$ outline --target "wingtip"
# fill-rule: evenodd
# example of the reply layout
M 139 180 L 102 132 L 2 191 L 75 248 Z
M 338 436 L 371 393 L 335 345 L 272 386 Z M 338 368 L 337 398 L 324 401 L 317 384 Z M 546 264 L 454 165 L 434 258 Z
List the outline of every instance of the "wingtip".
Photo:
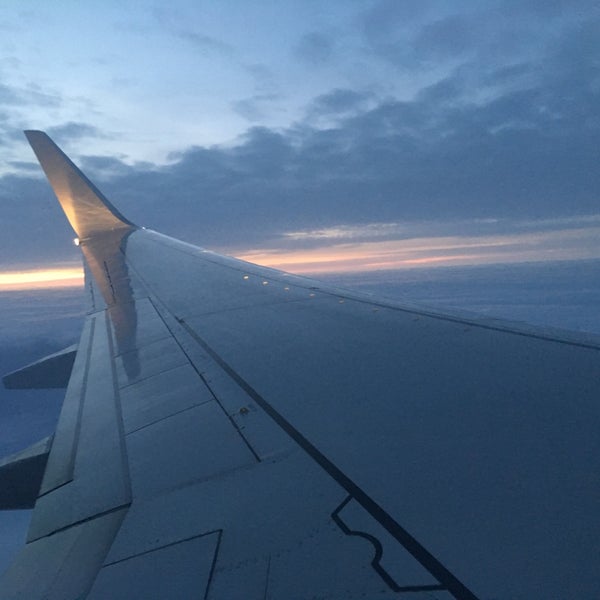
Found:
M 32 137 L 40 136 L 40 135 L 48 137 L 46 133 L 44 131 L 40 130 L 29 129 L 23 131 L 24 134 L 29 140 L 31 136 Z
M 71 160 L 45 132 L 36 130 L 25 130 L 24 133 L 49 181 L 70 223 L 79 238 L 87 238 L 95 234 L 122 228 L 134 229 L 138 227 L 124 217 L 95 186 L 75 165 Z

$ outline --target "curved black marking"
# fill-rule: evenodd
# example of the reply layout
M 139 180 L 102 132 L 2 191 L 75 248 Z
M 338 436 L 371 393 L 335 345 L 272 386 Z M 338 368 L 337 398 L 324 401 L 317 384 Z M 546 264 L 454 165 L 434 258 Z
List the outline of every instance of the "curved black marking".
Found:
M 366 532 L 355 530 L 351 530 L 338 515 L 344 507 L 352 500 L 352 496 L 348 496 L 335 510 L 331 515 L 334 521 L 346 535 L 364 538 L 372 544 L 375 550 L 375 554 L 371 564 L 372 567 L 391 589 L 395 592 L 400 591 L 400 587 L 381 565 L 381 560 L 383 553 L 383 548 L 381 542 L 374 536 Z
M 197 343 L 213 358 L 247 395 L 251 397 L 273 420 L 280 427 L 355 500 L 399 542 L 441 585 L 435 590 L 446 590 L 458 600 L 478 600 L 477 596 L 468 588 L 372 498 L 317 448 L 243 378 L 193 329 L 182 318 L 174 317 Z M 411 588 L 398 591 L 420 591 L 425 589 L 425 585 L 417 590 Z
M 441 591 L 446 590 L 446 586 L 439 584 L 416 585 L 406 586 L 399 586 L 381 564 L 381 560 L 383 555 L 383 548 L 381 542 L 374 536 L 366 532 L 355 530 L 351 530 L 338 515 L 343 509 L 354 497 L 348 496 L 331 515 L 333 519 L 340 528 L 346 535 L 362 537 L 371 543 L 375 549 L 375 555 L 371 563 L 372 567 L 391 589 L 395 592 Z

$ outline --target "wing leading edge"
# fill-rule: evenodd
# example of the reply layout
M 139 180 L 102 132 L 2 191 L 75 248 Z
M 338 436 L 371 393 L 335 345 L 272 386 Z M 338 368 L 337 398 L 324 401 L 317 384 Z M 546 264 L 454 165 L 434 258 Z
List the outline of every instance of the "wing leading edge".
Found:
M 26 133 L 78 237 L 88 268 L 92 308 L 85 324 L 33 516 L 27 544 L 1 582 L 0 598 L 90 598 L 175 597 L 221 598 L 394 597 L 400 592 L 464 599 L 476 598 L 464 580 L 484 596 L 525 597 L 556 595 L 582 597 L 597 584 L 597 522 L 589 504 L 599 485 L 586 475 L 598 467 L 598 453 L 581 452 L 571 433 L 564 436 L 564 417 L 575 402 L 578 410 L 577 443 L 596 440 L 598 340 L 578 340 L 438 315 L 322 286 L 310 281 L 212 253 L 136 227 L 119 213 L 44 133 Z M 532 564 L 532 547 L 543 555 Z M 555 521 L 559 506 L 564 523 Z M 562 485 L 567 470 L 570 486 Z

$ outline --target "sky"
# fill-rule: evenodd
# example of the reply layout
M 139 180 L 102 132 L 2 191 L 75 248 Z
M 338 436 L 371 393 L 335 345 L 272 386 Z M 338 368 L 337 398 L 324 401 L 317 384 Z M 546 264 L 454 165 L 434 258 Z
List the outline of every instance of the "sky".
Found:
M 203 246 L 289 270 L 314 273 L 404 267 L 600 257 L 600 8 L 596 2 L 549 0 L 456 1 L 246 2 L 153 2 L 54 3 L 26 1 L 0 3 L 0 217 L 4 226 L 0 270 L 76 268 L 79 252 L 64 241 L 73 237 L 21 132 L 26 128 L 46 130 L 127 217 L 136 222 Z
M 378 281 L 409 268 L 395 280 L 416 299 L 479 309 L 517 318 L 597 331 L 600 244 L 600 6 L 584 0 L 389 1 L 173 1 L 168 4 L 127 0 L 93 2 L 6 0 L 0 3 L 0 363 L 3 373 L 71 343 L 78 338 L 82 318 L 80 256 L 71 231 L 21 131 L 44 129 L 128 218 L 136 223 L 211 249 L 294 272 L 346 278 L 369 270 Z M 1 392 L 0 454 L 6 454 L 52 431 L 62 394 Z M 473 278 L 468 270 L 436 295 L 408 283 L 440 279 L 426 268 L 533 262 L 543 271 L 524 271 L 507 283 L 496 269 L 492 279 Z M 28 514 L 0 515 L 0 567 L 25 535 Z M 528 280 L 542 272 L 536 294 L 524 285 Z M 474 288 L 490 292 L 485 301 L 473 302 Z M 520 308 L 510 313 L 493 294 Z

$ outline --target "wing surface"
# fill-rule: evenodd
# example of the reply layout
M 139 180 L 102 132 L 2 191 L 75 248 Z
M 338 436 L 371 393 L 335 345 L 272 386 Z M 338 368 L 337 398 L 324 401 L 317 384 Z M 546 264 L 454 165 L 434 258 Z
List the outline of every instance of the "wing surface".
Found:
M 404 592 L 418 598 L 475 598 L 592 597 L 598 588 L 600 523 L 597 514 L 599 479 L 598 339 L 434 313 L 345 291 L 213 253 L 134 226 L 109 205 L 43 133 L 27 134 L 77 233 L 87 265 L 90 306 L 25 547 L 0 583 L 0 598 L 337 598 L 388 598 Z M 62 201 L 65 177 L 70 181 L 67 203 Z

